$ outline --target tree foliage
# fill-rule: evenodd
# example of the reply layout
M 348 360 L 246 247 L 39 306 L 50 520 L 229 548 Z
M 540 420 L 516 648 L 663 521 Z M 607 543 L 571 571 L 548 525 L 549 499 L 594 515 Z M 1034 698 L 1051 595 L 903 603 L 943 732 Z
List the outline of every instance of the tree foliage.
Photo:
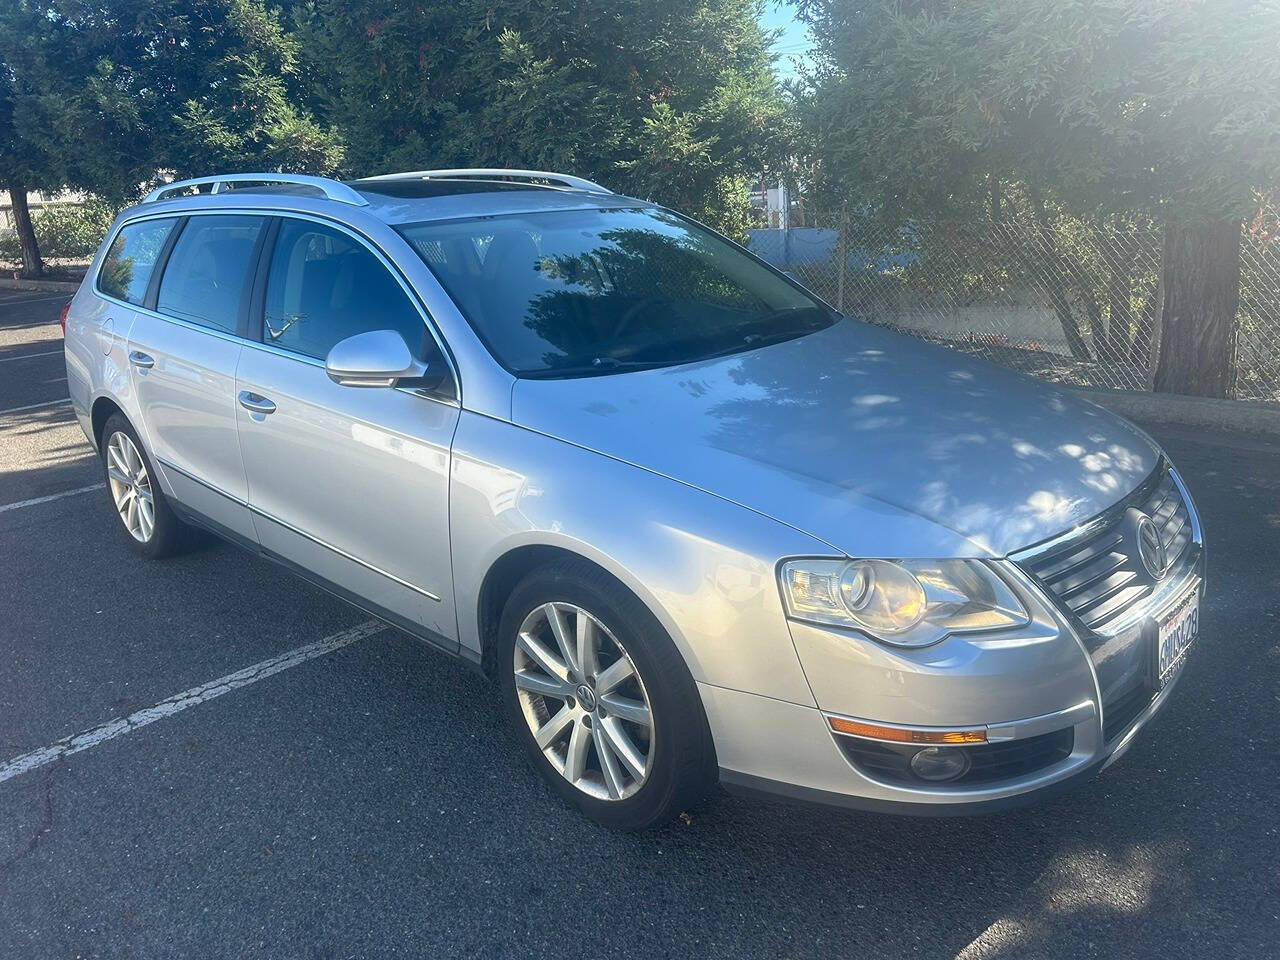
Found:
M 1274 56 L 1274 38 L 1280 35 L 1280 6 L 1270 0 L 1143 0 L 797 0 L 801 16 L 815 33 L 816 64 L 804 104 L 817 157 L 831 173 L 904 210 L 932 210 L 987 200 L 992 177 L 1040 190 L 1072 213 L 1137 212 L 1184 220 L 1241 216 L 1256 208 L 1256 193 L 1273 185 L 1280 160 L 1280 60 Z
M 319 124 L 305 107 L 305 92 L 297 66 L 299 51 L 297 39 L 283 27 L 277 10 L 270 10 L 259 0 L 170 0 L 162 16 L 164 31 L 159 43 L 149 44 L 157 52 L 147 67 L 154 80 L 168 85 L 155 113 L 157 141 L 162 150 L 161 166 L 180 176 L 259 170 L 276 170 L 328 174 L 337 168 L 342 156 L 336 132 Z M 145 6 L 155 13 L 157 5 L 149 2 Z
M 1227 395 L 1232 390 L 1237 298 L 1227 293 L 1239 272 L 1240 223 L 1273 190 L 1280 167 L 1280 60 L 1274 56 L 1275 37 L 1280 36 L 1280 3 L 1265 0 L 794 0 L 816 39 L 815 64 L 798 96 L 820 194 L 829 203 L 851 199 L 894 224 L 919 216 L 1003 215 L 1011 207 L 1041 225 L 1045 243 L 1057 248 L 1052 222 L 1066 216 L 1096 223 L 1163 222 L 1168 233 L 1162 287 L 1179 295 L 1165 298 L 1157 386 L 1174 391 Z M 1088 357 L 1086 344 L 1065 301 L 1054 304 L 1076 357 Z M 1104 328 L 1093 335 L 1109 354 L 1122 349 Z
M 162 174 L 192 175 L 210 172 L 270 168 L 329 172 L 341 161 L 336 137 L 312 118 L 301 95 L 296 42 L 283 28 L 278 15 L 259 0 L 12 0 L 0 5 L 0 180 L 18 190 L 77 188 L 119 201 L 135 197 L 143 185 Z
M 327 119 L 344 133 L 348 171 L 361 174 L 433 167 L 511 166 L 570 171 L 640 196 L 649 196 L 732 228 L 745 207 L 745 181 L 776 149 L 784 112 L 755 0 L 463 0 L 446 5 L 421 2 L 393 6 L 376 0 L 316 0 L 293 8 Z

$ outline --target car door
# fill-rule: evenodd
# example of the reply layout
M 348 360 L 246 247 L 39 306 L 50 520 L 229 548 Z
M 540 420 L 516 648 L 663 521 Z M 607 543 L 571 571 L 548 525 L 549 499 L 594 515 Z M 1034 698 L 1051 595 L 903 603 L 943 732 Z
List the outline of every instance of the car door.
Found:
M 247 506 L 247 485 L 238 442 L 235 374 L 242 343 L 240 335 L 247 316 L 251 271 L 255 267 L 266 218 L 252 214 L 191 215 L 179 228 L 150 298 L 152 308 L 139 311 L 130 330 L 128 353 L 146 441 L 153 459 L 179 504 L 241 541 L 255 542 L 255 533 Z
M 386 258 L 351 232 L 308 219 L 282 217 L 260 273 L 254 308 L 256 342 L 246 343 L 237 374 L 239 436 L 248 482 L 248 499 L 261 548 L 368 609 L 450 649 L 457 649 L 448 530 L 449 451 L 459 416 L 452 379 L 436 392 L 394 387 L 364 388 L 337 385 L 326 373 L 323 360 L 334 344 L 357 333 L 386 329 L 399 331 L 418 359 L 444 361 L 422 311 Z

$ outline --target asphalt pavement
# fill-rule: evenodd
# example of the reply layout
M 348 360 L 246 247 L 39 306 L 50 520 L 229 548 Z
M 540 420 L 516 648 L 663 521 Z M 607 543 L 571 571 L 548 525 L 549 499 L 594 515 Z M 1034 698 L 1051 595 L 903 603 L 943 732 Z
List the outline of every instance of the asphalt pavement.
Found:
M 1024 810 L 968 819 L 916 820 L 714 795 L 676 824 L 638 835 L 616 835 L 586 822 L 540 784 L 504 727 L 495 689 L 466 667 L 389 628 L 346 642 L 368 617 L 242 550 L 215 541 L 177 560 L 149 564 L 128 551 L 113 518 L 96 459 L 69 411 L 57 316 L 63 296 L 0 291 L 0 957 L 675 957 L 778 958 L 1271 957 L 1280 949 L 1280 760 L 1280 443 L 1247 435 L 1151 427 L 1186 476 L 1209 532 L 1209 587 L 1200 640 L 1170 705 L 1116 766 L 1070 793 Z M 205 685 L 234 674 L 244 682 Z

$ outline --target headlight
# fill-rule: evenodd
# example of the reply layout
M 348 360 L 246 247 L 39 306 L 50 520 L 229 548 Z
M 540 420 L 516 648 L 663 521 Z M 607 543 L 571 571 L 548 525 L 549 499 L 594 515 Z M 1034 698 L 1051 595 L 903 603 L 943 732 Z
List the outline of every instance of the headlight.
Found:
M 805 559 L 784 562 L 780 570 L 781 590 L 789 618 L 856 629 L 888 644 L 916 648 L 938 642 L 949 634 L 997 629 L 1025 624 L 1030 620 L 1018 597 L 989 564 L 979 560 L 849 560 Z

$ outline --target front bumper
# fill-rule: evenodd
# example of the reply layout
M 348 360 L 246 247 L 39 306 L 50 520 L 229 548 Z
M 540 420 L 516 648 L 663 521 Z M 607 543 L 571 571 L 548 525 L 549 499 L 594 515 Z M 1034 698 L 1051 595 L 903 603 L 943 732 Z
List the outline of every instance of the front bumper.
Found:
M 1207 558 L 1198 516 L 1180 476 L 1163 462 L 1132 494 L 1092 521 L 1000 563 L 1001 574 L 1015 584 L 1028 607 L 1029 623 L 1011 631 L 952 636 L 929 648 L 895 649 L 853 632 L 789 621 L 793 641 L 817 706 L 807 706 L 704 685 L 699 685 L 715 740 L 722 784 L 731 789 L 774 794 L 843 807 L 928 815 L 976 813 L 1020 804 L 1089 777 L 1117 760 L 1167 701 L 1186 667 L 1186 657 L 1162 686 L 1157 675 L 1160 624 L 1170 620 L 1193 592 L 1203 602 Z M 912 757 L 928 743 L 944 743 L 946 751 L 965 751 L 964 771 L 948 782 L 928 782 L 912 769 Z M 1135 572 L 1137 514 L 1157 527 L 1163 544 L 1181 544 L 1160 572 Z
M 734 735 L 716 743 L 721 785 L 732 792 L 775 797 L 844 808 L 906 815 L 949 816 L 987 813 L 1025 805 L 1082 783 L 1121 757 L 1148 722 L 1163 708 L 1185 669 L 1185 663 L 1126 729 L 1111 742 L 1104 741 L 1101 719 L 1092 700 L 1072 709 L 1012 723 L 988 726 L 989 734 L 997 736 L 1006 731 L 1028 737 L 1047 729 L 1072 729 L 1074 746 L 1066 758 L 1030 776 L 974 788 L 938 787 L 933 789 L 892 785 L 866 775 L 849 761 L 821 710 L 722 688 L 698 685 L 713 730 L 732 730 Z
M 1127 675 L 1107 668 L 1110 660 L 1096 659 L 1059 612 L 1046 602 L 1023 637 L 1013 642 L 948 641 L 922 653 L 894 652 L 832 636 L 822 649 L 814 645 L 822 632 L 805 628 L 794 632 L 802 659 L 812 666 L 818 649 L 840 651 L 845 661 L 818 660 L 827 670 L 807 672 L 821 707 L 806 706 L 702 684 L 698 685 L 715 739 L 721 783 L 732 791 L 768 794 L 848 808 L 919 815 L 950 815 L 980 813 L 1020 805 L 1088 778 L 1122 756 L 1142 730 L 1165 705 L 1186 667 L 1186 658 L 1160 690 L 1135 702 L 1116 701 L 1112 679 Z M 832 717 L 869 721 L 882 726 L 945 729 L 983 728 L 987 742 L 979 747 L 960 746 L 954 749 L 973 750 L 1000 744 L 1029 744 L 1058 737 L 1059 751 L 1034 769 L 972 783 L 929 784 L 898 781 L 862 761 L 849 744 L 861 739 L 832 732 Z M 1116 636 L 1109 657 L 1117 658 L 1122 647 L 1131 651 L 1133 663 L 1144 658 L 1157 622 L 1195 589 L 1204 601 L 1204 553 L 1185 575 L 1168 581 L 1153 597 L 1147 620 Z M 854 699 L 876 710 L 851 710 Z M 1058 707 L 1045 714 L 1034 710 L 1047 705 Z

